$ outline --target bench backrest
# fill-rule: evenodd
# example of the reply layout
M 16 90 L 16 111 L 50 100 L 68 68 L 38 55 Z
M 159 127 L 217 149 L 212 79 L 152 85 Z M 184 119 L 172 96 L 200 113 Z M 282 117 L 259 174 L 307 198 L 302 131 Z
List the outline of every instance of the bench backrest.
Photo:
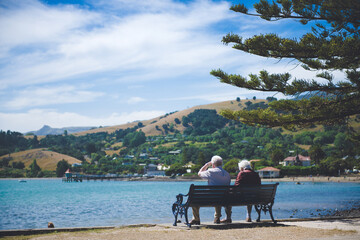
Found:
M 190 206 L 211 206 L 220 205 L 224 206 L 229 205 L 234 206 L 238 206 L 254 204 L 265 204 L 273 202 L 274 200 L 278 183 L 274 184 L 264 184 L 256 186 L 217 186 L 195 185 L 190 185 L 189 195 L 187 203 Z

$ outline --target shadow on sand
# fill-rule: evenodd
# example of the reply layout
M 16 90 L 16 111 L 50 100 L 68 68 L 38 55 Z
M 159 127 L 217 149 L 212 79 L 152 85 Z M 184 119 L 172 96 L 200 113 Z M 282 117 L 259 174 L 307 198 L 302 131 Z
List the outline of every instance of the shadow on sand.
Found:
M 193 225 L 192 224 L 191 229 L 199 229 L 203 228 L 220 230 L 237 229 L 253 228 L 270 227 L 288 227 L 288 225 L 286 225 L 279 223 L 276 224 L 271 222 L 253 222 L 251 223 L 240 223 L 222 224 L 218 224 L 208 223 L 210 224 L 205 223 L 200 225 Z

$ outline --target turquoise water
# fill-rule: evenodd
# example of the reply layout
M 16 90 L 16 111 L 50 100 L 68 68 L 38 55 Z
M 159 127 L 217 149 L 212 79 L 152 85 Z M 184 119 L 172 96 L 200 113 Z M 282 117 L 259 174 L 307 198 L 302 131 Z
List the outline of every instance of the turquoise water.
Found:
M 0 180 L 0 229 L 13 229 L 46 228 L 49 221 L 53 222 L 56 227 L 115 226 L 144 223 L 172 223 L 174 219 L 171 211 L 171 207 L 177 193 L 187 193 L 191 182 L 145 182 L 123 181 L 85 181 L 81 183 L 65 183 L 58 179 L 29 180 L 25 183 L 21 183 L 17 180 Z M 273 209 L 274 217 L 279 219 L 292 217 L 296 218 L 303 217 L 313 217 L 319 214 L 325 214 L 334 209 L 347 209 L 360 204 L 360 183 L 305 183 L 301 185 L 296 185 L 291 182 L 285 183 L 279 185 Z M 202 221 L 212 221 L 214 210 L 210 208 L 201 208 L 200 213 Z M 233 207 L 233 221 L 245 219 L 245 207 Z M 269 215 L 262 215 L 262 219 L 269 219 Z M 204 182 L 197 182 L 194 184 L 207 184 Z M 253 219 L 257 215 L 254 210 Z M 188 214 L 191 216 L 191 209 Z

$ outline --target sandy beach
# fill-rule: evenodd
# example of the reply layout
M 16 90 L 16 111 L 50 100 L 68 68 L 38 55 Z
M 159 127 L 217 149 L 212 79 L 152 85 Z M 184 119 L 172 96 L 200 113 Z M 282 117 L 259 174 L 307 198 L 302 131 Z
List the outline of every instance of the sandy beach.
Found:
M 295 240 L 306 239 L 319 239 L 340 240 L 338 239 L 356 240 L 360 239 L 360 218 L 343 218 L 341 219 L 313 220 L 299 220 L 301 221 L 287 220 L 281 221 L 277 224 L 267 222 L 255 223 L 247 223 L 244 221 L 237 221 L 230 224 L 222 224 L 218 225 L 211 223 L 204 223 L 197 227 L 189 228 L 180 222 L 179 226 L 175 227 L 170 224 L 152 225 L 138 225 L 121 227 L 104 230 L 93 230 L 73 232 L 55 232 L 47 234 L 37 234 L 34 230 L 33 235 L 23 236 L 14 236 L 4 237 L 4 239 L 26 239 L 39 240 L 80 239 L 78 240 L 87 239 L 91 240 L 104 239 L 125 239 L 129 240 L 136 239 L 163 239 L 167 240 L 174 239 L 198 239 L 202 240 L 215 239 L 271 239 L 284 240 L 291 239 Z

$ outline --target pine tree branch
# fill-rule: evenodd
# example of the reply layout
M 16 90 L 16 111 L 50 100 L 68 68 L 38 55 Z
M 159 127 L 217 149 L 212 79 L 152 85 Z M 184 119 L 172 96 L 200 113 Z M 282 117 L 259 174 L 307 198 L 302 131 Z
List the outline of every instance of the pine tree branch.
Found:
M 211 74 L 219 79 L 221 82 L 229 84 L 237 87 L 244 88 L 251 90 L 266 92 L 280 92 L 286 95 L 294 95 L 299 94 L 305 92 L 313 92 L 317 91 L 331 93 L 335 93 L 340 92 L 345 93 L 354 92 L 358 91 L 358 87 L 350 84 L 341 86 L 337 85 L 330 84 L 326 85 L 321 85 L 314 81 L 304 80 L 298 80 L 296 79 L 290 84 L 287 83 L 290 81 L 291 75 L 287 73 L 283 74 L 269 74 L 265 71 L 262 71 L 259 76 L 251 74 L 250 76 L 251 80 L 241 76 L 242 75 L 228 74 L 220 69 L 216 70 L 212 70 Z

